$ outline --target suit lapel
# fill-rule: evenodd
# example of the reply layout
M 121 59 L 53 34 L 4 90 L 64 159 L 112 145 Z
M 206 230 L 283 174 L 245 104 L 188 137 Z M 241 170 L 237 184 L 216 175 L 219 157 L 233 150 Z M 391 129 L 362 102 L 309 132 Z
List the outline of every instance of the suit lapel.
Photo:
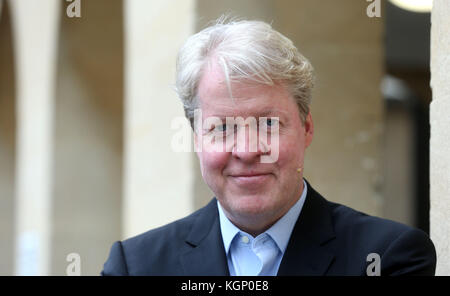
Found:
M 332 223 L 331 214 L 326 200 L 310 186 L 307 181 L 308 191 L 304 206 L 294 228 L 289 241 L 288 246 L 281 262 L 278 275 L 324 275 L 334 258 L 334 251 L 331 242 L 335 236 Z
M 217 202 L 215 198 L 204 208 L 203 208 L 197 217 L 189 234 L 186 239 L 186 243 L 189 249 L 181 255 L 180 260 L 186 275 L 209 275 L 214 276 L 225 275 L 229 275 L 229 271 L 221 234 L 218 215 Z

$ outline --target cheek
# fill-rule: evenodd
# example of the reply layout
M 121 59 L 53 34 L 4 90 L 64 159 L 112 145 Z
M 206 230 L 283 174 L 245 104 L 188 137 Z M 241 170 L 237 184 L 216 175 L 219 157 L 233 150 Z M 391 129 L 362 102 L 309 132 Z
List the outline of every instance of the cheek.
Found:
M 292 137 L 288 139 L 280 139 L 279 154 L 278 165 L 282 168 L 297 168 L 303 165 L 304 149 L 302 144 L 304 140 L 299 137 L 293 138 Z
M 229 153 L 213 152 L 200 152 L 199 155 L 200 163 L 203 177 L 207 179 L 214 176 L 215 177 L 220 174 L 221 175 L 223 170 L 227 163 L 229 157 Z

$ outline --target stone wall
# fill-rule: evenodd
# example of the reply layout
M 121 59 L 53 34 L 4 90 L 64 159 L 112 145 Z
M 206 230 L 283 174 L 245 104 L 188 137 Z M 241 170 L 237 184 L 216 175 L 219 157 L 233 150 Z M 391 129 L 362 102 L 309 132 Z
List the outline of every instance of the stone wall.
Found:
M 450 2 L 446 0 L 434 0 L 432 15 L 431 48 L 431 85 L 433 93 L 433 99 L 430 108 L 430 123 L 431 127 L 430 150 L 430 233 L 436 248 L 438 259 L 436 275 L 450 275 Z

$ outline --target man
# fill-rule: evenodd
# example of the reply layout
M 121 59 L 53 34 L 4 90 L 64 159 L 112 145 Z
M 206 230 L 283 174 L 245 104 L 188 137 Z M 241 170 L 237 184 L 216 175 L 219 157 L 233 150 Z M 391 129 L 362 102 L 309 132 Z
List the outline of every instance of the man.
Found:
M 433 244 L 424 232 L 395 222 L 366 215 L 339 204 L 328 202 L 303 178 L 304 154 L 313 139 L 314 127 L 309 108 L 313 83 L 313 70 L 307 59 L 301 55 L 291 41 L 263 22 L 241 21 L 226 23 L 220 21 L 188 39 L 179 54 L 177 62 L 177 91 L 184 105 L 186 115 L 193 127 L 195 143 L 203 178 L 216 196 L 208 205 L 185 218 L 113 245 L 108 259 L 104 266 L 103 275 L 363 275 L 370 274 L 393 275 L 434 275 L 436 256 Z M 256 142 L 252 132 L 258 136 Z

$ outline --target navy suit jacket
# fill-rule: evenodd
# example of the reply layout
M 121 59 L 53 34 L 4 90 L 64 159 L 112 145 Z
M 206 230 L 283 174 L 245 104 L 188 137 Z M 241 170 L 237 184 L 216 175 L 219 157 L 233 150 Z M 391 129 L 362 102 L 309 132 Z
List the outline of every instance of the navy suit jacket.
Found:
M 367 215 L 342 205 L 327 201 L 308 184 L 308 192 L 304 206 L 294 228 L 279 268 L 278 275 L 366 275 L 367 269 L 374 259 L 367 260 L 369 253 L 377 253 L 380 257 L 381 275 L 435 275 L 436 255 L 434 246 L 427 234 L 422 231 L 396 222 Z M 215 197 L 209 204 L 185 218 L 121 242 L 119 241 L 113 244 L 108 258 L 101 273 L 103 275 L 229 275 L 225 250 L 221 234 L 217 204 Z

